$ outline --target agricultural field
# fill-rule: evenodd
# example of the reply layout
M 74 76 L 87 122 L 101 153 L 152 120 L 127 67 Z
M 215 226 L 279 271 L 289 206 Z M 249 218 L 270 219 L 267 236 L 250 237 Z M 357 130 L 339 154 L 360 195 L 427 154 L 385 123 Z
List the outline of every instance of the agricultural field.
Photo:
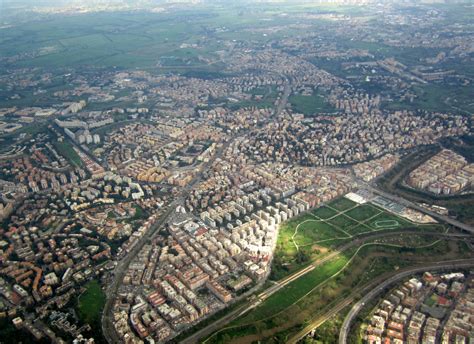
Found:
M 91 66 L 95 68 L 122 68 L 131 69 L 136 68 L 183 72 L 192 71 L 219 72 L 222 68 L 219 54 L 223 49 L 220 39 L 266 41 L 271 39 L 272 35 L 265 36 L 258 32 L 253 32 L 249 27 L 259 28 L 271 26 L 273 17 L 278 18 L 280 24 L 291 23 L 290 19 L 279 17 L 280 12 L 272 12 L 263 7 L 257 12 L 248 13 L 244 16 L 239 6 L 209 6 L 191 11 L 184 9 L 171 12 L 157 13 L 141 11 L 125 12 L 104 12 L 76 14 L 65 16 L 50 16 L 42 20 L 29 22 L 9 28 L 3 28 L 0 40 L 0 55 L 8 57 L 21 56 L 14 64 L 18 67 L 28 67 L 57 68 L 73 66 Z M 269 18 L 268 22 L 262 21 L 262 16 Z
M 185 65 L 196 65 L 199 56 L 208 57 L 212 56 L 213 49 L 218 50 L 217 46 L 202 46 L 198 44 L 204 32 L 200 25 L 201 21 L 206 16 L 197 14 L 193 20 L 183 20 L 184 14 L 167 15 L 150 13 L 115 13 L 78 14 L 66 17 L 53 16 L 49 20 L 27 23 L 21 27 L 2 30 L 0 54 L 7 56 L 35 51 L 34 56 L 20 60 L 17 65 L 44 67 L 59 67 L 72 65 L 93 65 L 97 67 L 120 67 L 124 68 L 147 67 L 152 67 L 162 63 L 166 66 Z M 182 43 L 197 43 L 195 49 L 180 49 Z

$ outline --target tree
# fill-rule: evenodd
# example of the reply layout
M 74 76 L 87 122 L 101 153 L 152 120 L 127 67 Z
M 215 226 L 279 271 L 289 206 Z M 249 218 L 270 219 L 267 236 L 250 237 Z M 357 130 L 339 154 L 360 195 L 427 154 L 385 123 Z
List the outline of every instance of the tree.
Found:
M 298 264 L 304 263 L 310 260 L 307 254 L 302 250 L 298 250 L 296 257 L 296 260 Z

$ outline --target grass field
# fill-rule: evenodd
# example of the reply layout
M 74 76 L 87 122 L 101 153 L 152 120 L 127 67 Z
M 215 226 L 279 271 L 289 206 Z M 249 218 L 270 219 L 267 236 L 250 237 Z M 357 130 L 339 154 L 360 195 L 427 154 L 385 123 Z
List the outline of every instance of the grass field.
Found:
M 417 96 L 412 103 L 407 101 L 401 102 L 387 103 L 387 108 L 392 110 L 407 109 L 422 109 L 430 111 L 443 111 L 450 112 L 454 111 L 469 114 L 474 110 L 474 104 L 471 99 L 474 90 L 474 86 L 470 85 L 457 86 L 447 87 L 443 85 L 430 84 L 421 86 L 414 87 L 414 92 Z
M 422 231 L 431 231 L 444 230 L 445 226 L 438 224 L 421 224 L 413 223 L 406 219 L 391 213 L 370 203 L 360 205 L 346 198 L 341 197 L 325 205 L 290 220 L 280 225 L 277 247 L 275 252 L 271 278 L 278 280 L 305 266 L 311 261 L 319 258 L 329 253 L 337 246 L 352 240 L 354 236 L 373 232 L 396 231 L 407 229 L 414 229 Z
M 318 241 L 330 239 L 334 238 L 334 236 L 338 234 L 336 231 L 335 233 L 335 228 L 328 223 L 323 222 L 313 219 L 309 219 L 304 221 L 299 224 L 298 230 L 296 236 L 292 239 L 300 245 L 311 244 Z M 315 226 L 317 226 L 317 230 L 315 230 Z M 344 235 L 344 233 L 340 233 L 339 234 Z
M 91 325 L 95 323 L 100 323 L 100 319 L 102 310 L 105 304 L 105 295 L 98 281 L 92 280 L 86 284 L 84 293 L 79 297 L 77 309 L 80 317 L 82 321 Z
M 74 165 L 79 167 L 83 166 L 83 163 L 81 159 L 74 149 L 72 145 L 66 141 L 58 142 L 60 141 L 55 141 L 53 144 L 59 154 L 66 158 L 70 163 Z
M 334 112 L 335 109 L 325 100 L 323 96 L 316 94 L 310 96 L 298 95 L 293 95 L 289 97 L 289 101 L 291 104 L 295 112 L 302 113 L 306 115 L 312 115 L 316 114 L 320 112 Z
M 341 197 L 330 203 L 329 204 L 330 207 L 339 211 L 345 211 L 350 209 L 357 205 L 358 204 L 344 197 Z
M 369 204 L 365 204 L 351 210 L 346 213 L 346 215 L 357 221 L 364 221 L 377 215 L 380 213 L 380 210 L 373 206 Z
M 338 214 L 338 211 L 327 207 L 326 206 L 322 206 L 312 211 L 312 214 L 322 219 L 327 219 L 332 217 Z
M 232 322 L 206 339 L 203 343 L 242 343 L 262 341 L 267 342 L 286 342 L 291 336 L 301 329 L 302 324 L 307 324 L 314 319 L 353 292 L 355 288 L 364 285 L 379 276 L 390 274 L 399 269 L 437 259 L 449 259 L 473 256 L 467 246 L 461 241 L 440 240 L 429 235 L 419 235 L 407 234 L 387 240 L 367 243 L 358 248 L 351 249 L 295 280 L 268 298 L 255 309 Z
M 399 222 L 395 220 L 382 220 L 380 221 L 376 221 L 374 222 L 374 226 L 377 228 L 394 228 L 399 226 Z
M 318 285 L 339 271 L 348 261 L 348 257 L 344 256 L 339 256 L 323 266 L 310 272 L 281 289 L 281 292 L 276 293 L 266 299 L 264 307 L 259 307 L 250 313 L 245 317 L 237 321 L 236 324 L 245 324 L 272 316 L 276 313 L 281 311 L 303 297 L 308 293 L 311 292 L 314 286 Z

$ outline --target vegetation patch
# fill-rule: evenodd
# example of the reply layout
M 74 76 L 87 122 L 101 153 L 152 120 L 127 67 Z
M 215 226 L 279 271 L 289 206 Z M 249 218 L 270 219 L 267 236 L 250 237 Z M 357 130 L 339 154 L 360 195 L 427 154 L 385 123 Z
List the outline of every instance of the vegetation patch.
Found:
M 341 197 L 329 203 L 328 206 L 335 209 L 339 211 L 345 211 L 357 205 L 358 204 L 344 197 Z
M 300 113 L 307 115 L 314 115 L 319 113 L 323 113 L 334 112 L 335 109 L 326 101 L 324 97 L 318 94 L 314 94 L 310 96 L 300 95 L 293 95 L 289 97 L 289 101 L 291 104 L 295 112 Z
M 322 206 L 311 211 L 312 213 L 313 214 L 319 218 L 323 219 L 327 219 L 335 216 L 339 213 L 336 210 L 329 208 L 325 206 Z
M 78 300 L 78 306 L 77 306 L 79 315 L 82 321 L 92 326 L 95 324 L 100 324 L 100 320 L 102 311 L 105 304 L 106 298 L 105 294 L 97 280 L 92 280 L 85 285 L 85 290 L 80 296 Z
M 357 207 L 347 212 L 346 215 L 357 221 L 361 221 L 360 222 L 364 221 L 381 213 L 382 211 L 369 204 L 365 204 Z
M 55 149 L 72 164 L 76 166 L 82 167 L 83 166 L 83 162 L 70 143 L 66 141 L 58 142 L 60 141 L 55 141 L 54 144 Z

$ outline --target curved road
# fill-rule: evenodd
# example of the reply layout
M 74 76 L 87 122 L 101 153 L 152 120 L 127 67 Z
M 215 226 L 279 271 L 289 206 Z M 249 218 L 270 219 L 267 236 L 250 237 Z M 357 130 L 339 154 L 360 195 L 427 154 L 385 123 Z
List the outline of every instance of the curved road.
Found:
M 382 292 L 386 288 L 397 282 L 414 274 L 428 271 L 445 270 L 452 269 L 469 268 L 474 266 L 474 259 L 443 261 L 420 267 L 412 268 L 398 273 L 387 279 L 383 282 L 376 288 L 371 290 L 374 286 L 373 282 L 364 289 L 368 293 L 355 304 L 345 318 L 340 330 L 339 339 L 339 344 L 346 344 L 350 328 L 351 323 L 367 302 Z
M 264 291 L 257 295 L 257 298 L 251 299 L 245 304 L 200 330 L 191 335 L 181 342 L 184 344 L 192 344 L 220 329 L 221 327 L 248 312 L 262 303 L 266 299 L 290 283 L 316 268 L 355 246 L 363 244 L 367 241 L 390 236 L 396 236 L 402 234 L 423 234 L 452 239 L 455 238 L 463 239 L 470 238 L 470 235 L 462 234 L 453 234 L 437 232 L 422 232 L 415 230 L 409 230 L 405 231 L 401 231 L 372 234 L 372 235 L 365 233 L 356 239 L 346 244 L 324 257 L 313 262 L 305 268 L 294 273 L 275 283 Z

